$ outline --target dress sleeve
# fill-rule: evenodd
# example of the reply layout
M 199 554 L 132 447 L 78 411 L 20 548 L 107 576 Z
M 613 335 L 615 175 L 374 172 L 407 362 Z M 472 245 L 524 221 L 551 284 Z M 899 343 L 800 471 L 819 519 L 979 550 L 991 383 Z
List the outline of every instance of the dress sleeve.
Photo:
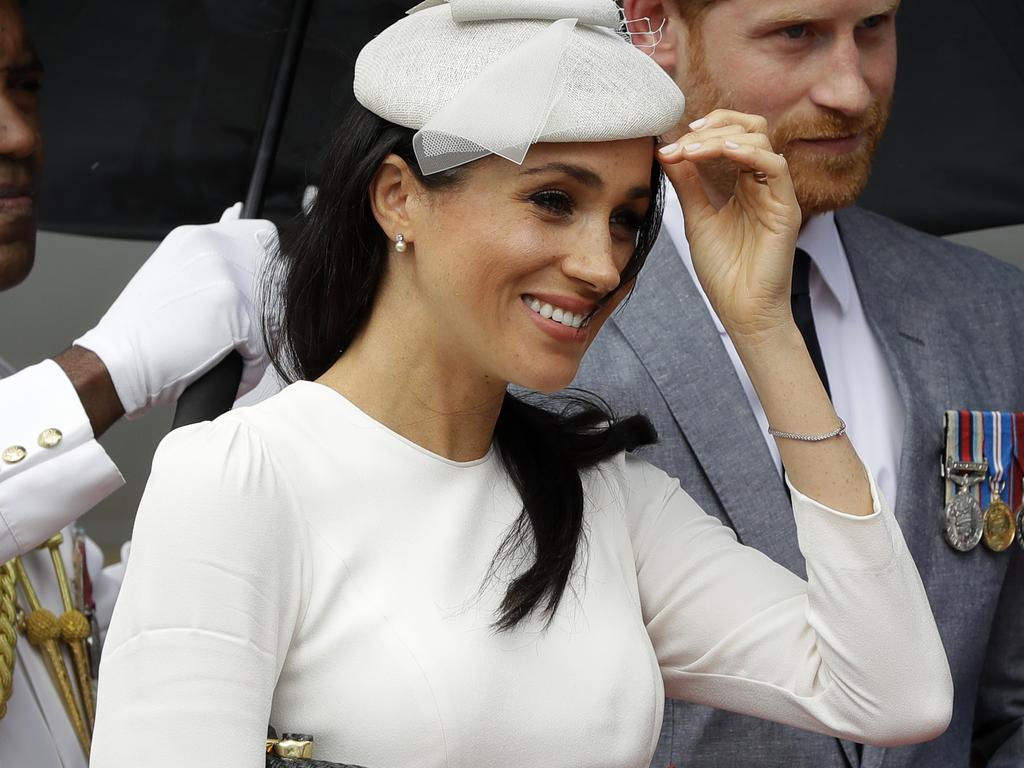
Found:
M 0 381 L 0 453 L 6 454 L 0 462 L 0 563 L 30 551 L 82 515 L 123 484 L 119 471 L 94 437 L 85 411 L 71 382 L 54 361 L 44 361 Z
M 97 718 L 91 758 L 92 768 L 122 768 L 130 765 L 176 768 L 184 764 L 239 768 L 263 768 L 265 757 L 264 745 L 274 689 L 304 604 L 307 537 L 290 484 L 258 435 L 230 414 L 212 423 L 205 423 L 172 432 L 159 447 L 134 528 L 130 557 L 101 660 Z
M 851 516 L 826 508 L 791 488 L 800 549 L 807 561 L 807 582 L 754 549 L 738 543 L 733 531 L 700 510 L 675 481 L 647 463 L 626 458 L 627 507 L 644 621 L 656 652 L 668 696 L 746 714 L 865 743 L 890 746 L 931 739 L 945 730 L 952 711 L 952 684 L 948 664 L 921 580 L 895 520 L 870 477 L 874 513 L 866 517 Z

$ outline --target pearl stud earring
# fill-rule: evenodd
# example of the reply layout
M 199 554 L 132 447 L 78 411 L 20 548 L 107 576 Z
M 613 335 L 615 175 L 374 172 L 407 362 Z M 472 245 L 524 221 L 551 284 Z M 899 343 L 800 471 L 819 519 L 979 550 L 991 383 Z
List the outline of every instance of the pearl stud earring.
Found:
M 400 253 L 404 253 L 407 249 L 407 245 L 404 234 L 398 233 L 395 238 L 395 248 L 396 252 Z

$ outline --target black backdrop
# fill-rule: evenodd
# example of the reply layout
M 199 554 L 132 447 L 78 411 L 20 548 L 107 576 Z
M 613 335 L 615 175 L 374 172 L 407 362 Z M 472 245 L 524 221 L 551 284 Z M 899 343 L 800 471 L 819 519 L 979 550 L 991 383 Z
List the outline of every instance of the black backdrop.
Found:
M 225 206 L 244 197 L 289 17 L 288 0 L 26 0 L 26 19 L 47 71 L 42 106 L 47 158 L 40 198 L 41 226 L 54 231 L 158 239 L 177 224 L 214 220 Z M 1024 3 L 1020 0 L 904 0 L 899 16 L 900 62 L 895 109 L 862 204 L 921 228 L 941 234 L 1024 221 Z M 265 215 L 279 221 L 295 213 L 306 184 L 315 183 L 318 149 L 351 98 L 352 67 L 362 44 L 413 4 L 413 0 L 323 0 L 315 1 L 279 154 L 267 190 Z

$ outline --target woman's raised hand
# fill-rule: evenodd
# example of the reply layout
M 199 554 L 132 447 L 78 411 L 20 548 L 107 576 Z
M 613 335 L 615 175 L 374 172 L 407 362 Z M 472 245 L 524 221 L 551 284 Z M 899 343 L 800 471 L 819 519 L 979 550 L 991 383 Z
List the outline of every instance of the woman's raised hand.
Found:
M 753 339 L 792 324 L 790 289 L 794 249 L 801 222 L 801 214 L 785 158 L 774 152 L 766 135 L 767 123 L 763 117 L 720 109 L 691 124 L 692 131 L 681 137 L 676 143 L 659 149 L 657 155 L 683 206 L 687 236 L 696 273 L 708 297 L 735 342 L 745 337 Z M 731 178 L 730 165 L 739 170 L 729 198 L 722 204 L 723 193 L 708 179 Z

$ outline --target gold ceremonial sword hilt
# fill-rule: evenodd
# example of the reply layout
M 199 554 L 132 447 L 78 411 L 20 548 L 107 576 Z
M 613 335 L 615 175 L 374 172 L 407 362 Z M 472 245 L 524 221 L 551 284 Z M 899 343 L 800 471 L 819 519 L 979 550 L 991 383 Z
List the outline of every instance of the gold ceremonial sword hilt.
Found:
M 63 536 L 59 532 L 42 545 L 49 550 L 64 610 L 59 620 L 60 638 L 68 645 L 83 706 L 88 727 L 91 733 L 95 720 L 95 706 L 92 687 L 91 670 L 86 642 L 92 630 L 89 620 L 74 607 L 71 586 L 59 548 L 63 541 Z
M 57 618 L 52 612 L 41 607 L 37 594 L 31 583 L 21 558 L 17 557 L 14 562 L 18 579 L 30 608 L 25 624 L 28 641 L 40 650 L 52 680 L 59 693 L 76 735 L 86 756 L 88 756 L 91 748 L 91 736 L 83 715 L 79 708 L 58 642 L 61 632 Z

